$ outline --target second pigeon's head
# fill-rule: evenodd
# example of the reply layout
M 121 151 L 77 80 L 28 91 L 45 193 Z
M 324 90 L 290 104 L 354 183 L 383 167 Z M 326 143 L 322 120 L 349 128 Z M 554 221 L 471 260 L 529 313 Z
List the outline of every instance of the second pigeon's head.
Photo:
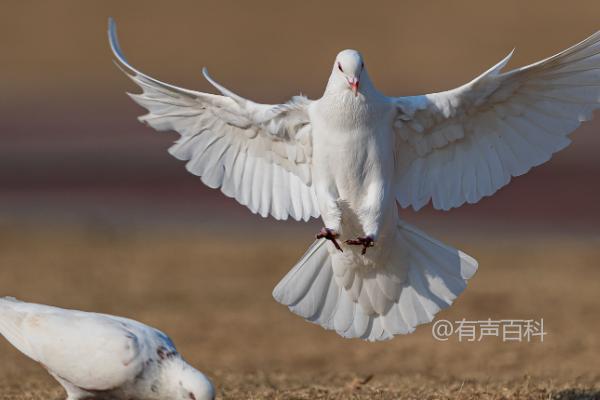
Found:
M 168 398 L 179 400 L 215 400 L 215 391 L 212 382 L 203 374 L 188 364 L 182 359 L 178 357 L 167 361 L 163 366 L 164 370 L 163 376 L 165 388 L 164 393 Z
M 334 63 L 330 80 L 330 84 L 334 84 L 339 89 L 345 88 L 353 92 L 354 96 L 357 96 L 360 89 L 361 79 L 363 77 L 364 63 L 362 56 L 358 51 L 350 49 L 341 51 L 337 56 Z

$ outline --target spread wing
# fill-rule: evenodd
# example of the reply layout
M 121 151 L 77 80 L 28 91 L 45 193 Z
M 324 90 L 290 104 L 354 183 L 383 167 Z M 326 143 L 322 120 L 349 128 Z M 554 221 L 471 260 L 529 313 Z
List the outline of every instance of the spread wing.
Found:
M 181 136 L 169 150 L 172 155 L 181 160 L 187 161 L 187 170 L 200 177 L 203 183 L 212 188 L 220 188 L 223 193 L 264 217 L 270 215 L 277 219 L 286 219 L 290 216 L 298 221 L 320 216 L 311 179 L 311 167 L 312 147 L 311 128 L 307 110 L 310 100 L 301 96 L 296 96 L 286 103 L 277 105 L 259 104 L 243 98 L 226 89 L 211 79 L 204 69 L 204 76 L 224 95 L 216 95 L 184 89 L 154 79 L 133 68 L 125 59 L 118 45 L 114 20 L 109 20 L 109 39 L 112 50 L 124 72 L 144 91 L 139 94 L 131 94 L 132 99 L 150 112 L 138 119 L 160 131 L 177 131 Z
M 398 110 L 394 126 L 396 133 L 396 158 L 397 200 L 404 207 L 422 208 L 431 198 L 434 208 L 446 210 L 467 203 L 475 203 L 485 196 L 491 195 L 509 182 L 512 177 L 524 174 L 530 169 L 549 160 L 552 154 L 566 147 L 570 142 L 568 135 L 583 122 L 592 118 L 592 112 L 600 106 L 600 31 L 582 42 L 556 55 L 536 63 L 504 73 L 499 72 L 509 60 L 512 53 L 494 67 L 464 86 L 449 91 L 419 96 L 391 98 Z
M 50 372 L 80 388 L 91 390 L 107 390 L 115 388 L 135 378 L 143 368 L 144 352 L 143 338 L 139 337 L 135 329 L 130 329 L 126 324 L 102 315 L 79 312 L 40 305 L 0 299 L 0 309 L 2 313 L 0 320 L 0 332 L 17 348 L 29 357 L 45 366 Z

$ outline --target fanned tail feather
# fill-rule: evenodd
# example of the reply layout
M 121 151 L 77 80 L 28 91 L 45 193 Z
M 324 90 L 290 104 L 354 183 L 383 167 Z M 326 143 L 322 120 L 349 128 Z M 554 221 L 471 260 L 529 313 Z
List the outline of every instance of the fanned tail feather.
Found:
M 455 298 L 465 289 L 467 280 L 477 271 L 477 262 L 465 253 L 443 244 L 404 222 L 399 221 L 395 245 L 387 265 L 365 271 L 357 270 L 350 286 L 339 285 L 342 280 L 333 272 L 340 270 L 337 265 L 334 271 L 331 256 L 324 240 L 314 242 L 298 263 L 281 281 L 274 290 L 273 295 L 277 301 L 287 306 L 291 311 L 312 322 L 318 324 L 347 338 L 359 338 L 371 341 L 387 340 L 398 334 L 412 333 L 418 325 L 432 321 L 436 313 L 452 304 Z M 346 265 L 345 272 L 352 270 L 353 265 Z

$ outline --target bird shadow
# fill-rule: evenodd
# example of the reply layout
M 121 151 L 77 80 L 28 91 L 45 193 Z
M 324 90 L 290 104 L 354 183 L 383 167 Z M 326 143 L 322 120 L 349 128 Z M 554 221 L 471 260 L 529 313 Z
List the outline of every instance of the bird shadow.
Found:
M 600 390 L 588 389 L 567 389 L 558 392 L 552 396 L 552 400 L 600 400 Z

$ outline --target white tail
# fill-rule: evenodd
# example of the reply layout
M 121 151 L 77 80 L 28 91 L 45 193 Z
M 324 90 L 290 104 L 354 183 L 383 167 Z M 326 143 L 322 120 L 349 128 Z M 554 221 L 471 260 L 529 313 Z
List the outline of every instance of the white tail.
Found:
M 23 335 L 22 328 L 22 322 L 27 317 L 27 313 L 19 309 L 23 303 L 16 299 L 11 297 L 0 297 L 0 335 L 4 336 L 8 341 L 20 351 L 33 358 L 31 349 L 29 344 Z
M 280 282 L 273 291 L 274 298 L 302 317 L 327 329 L 334 330 L 343 337 L 358 338 L 374 341 L 390 339 L 395 335 L 410 333 L 420 324 L 432 321 L 436 313 L 452 304 L 453 300 L 465 289 L 467 280 L 477 271 L 477 262 L 471 257 L 434 239 L 403 221 L 399 221 L 395 246 L 387 264 L 376 268 L 355 268 L 351 265 L 332 265 L 332 259 L 324 240 L 314 242 L 298 263 Z

